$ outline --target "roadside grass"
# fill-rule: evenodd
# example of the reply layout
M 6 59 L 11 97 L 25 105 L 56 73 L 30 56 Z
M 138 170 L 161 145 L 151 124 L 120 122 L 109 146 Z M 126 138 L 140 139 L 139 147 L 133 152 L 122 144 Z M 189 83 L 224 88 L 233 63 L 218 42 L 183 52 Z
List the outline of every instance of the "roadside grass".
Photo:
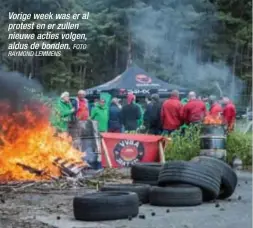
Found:
M 200 130 L 193 127 L 191 127 L 185 130 L 185 134 L 182 136 L 179 131 L 175 132 L 172 136 L 172 141 L 165 149 L 165 156 L 166 160 L 189 160 L 196 156 L 198 156 L 200 152 Z M 233 156 L 238 156 L 243 162 L 244 167 L 252 167 L 252 132 L 245 134 L 237 130 L 228 135 L 226 144 L 227 154 L 227 162 L 231 164 Z

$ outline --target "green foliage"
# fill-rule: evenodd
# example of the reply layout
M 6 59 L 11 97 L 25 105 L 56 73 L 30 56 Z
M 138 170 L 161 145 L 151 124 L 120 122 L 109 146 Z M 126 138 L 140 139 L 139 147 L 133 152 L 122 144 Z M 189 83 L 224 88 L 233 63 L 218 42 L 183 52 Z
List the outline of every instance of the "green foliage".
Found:
M 240 132 L 233 132 L 228 136 L 227 143 L 227 149 L 228 161 L 231 162 L 234 155 L 237 155 L 243 162 L 244 166 L 251 166 L 252 164 L 252 133 L 248 134 L 243 134 Z
M 199 129 L 191 127 L 186 129 L 184 136 L 180 135 L 180 132 L 177 132 L 172 135 L 172 141 L 165 150 L 165 156 L 166 160 L 189 160 L 196 156 L 198 156 L 200 152 L 200 133 Z M 243 134 L 240 132 L 232 132 L 227 138 L 227 143 L 226 147 L 227 151 L 227 161 L 228 163 L 232 162 L 233 155 L 237 155 L 243 162 L 244 166 L 252 166 L 252 134 Z
M 200 147 L 200 138 L 199 140 L 200 133 L 200 129 L 197 128 L 193 126 L 189 127 L 185 129 L 185 134 L 182 136 L 179 131 L 176 132 L 172 134 L 172 141 L 167 147 L 165 150 L 165 156 L 166 160 L 189 160 L 194 157 L 199 155 Z

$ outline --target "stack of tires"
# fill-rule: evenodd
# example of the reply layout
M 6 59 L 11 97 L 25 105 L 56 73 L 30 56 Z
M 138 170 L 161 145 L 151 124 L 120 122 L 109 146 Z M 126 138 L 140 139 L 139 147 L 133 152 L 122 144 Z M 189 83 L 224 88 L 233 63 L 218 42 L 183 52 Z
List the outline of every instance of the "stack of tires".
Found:
M 164 164 L 154 163 L 142 163 L 136 164 L 131 167 L 131 176 L 133 180 L 133 184 L 116 184 L 104 185 L 99 192 L 85 195 L 85 196 L 74 198 L 74 215 L 77 220 L 92 221 L 121 219 L 138 216 L 139 211 L 139 205 L 149 203 L 156 206 L 193 206 L 201 204 L 206 201 L 218 199 L 224 199 L 230 197 L 233 193 L 237 184 L 237 175 L 226 163 L 221 160 L 212 157 L 204 156 L 194 157 L 191 161 L 171 161 Z

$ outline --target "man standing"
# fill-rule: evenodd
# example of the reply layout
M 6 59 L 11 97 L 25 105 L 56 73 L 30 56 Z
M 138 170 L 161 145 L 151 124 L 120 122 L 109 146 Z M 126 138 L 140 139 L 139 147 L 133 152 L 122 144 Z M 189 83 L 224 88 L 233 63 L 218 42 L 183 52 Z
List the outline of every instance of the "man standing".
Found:
M 119 104 L 119 100 L 117 98 L 113 98 L 111 102 L 110 108 L 109 111 L 109 123 L 108 121 L 109 128 L 109 132 L 111 132 L 120 133 L 122 128 L 120 117 L 121 113 L 121 105 Z
M 138 120 L 140 120 L 141 116 L 141 111 L 139 107 L 135 104 L 135 98 L 134 94 L 130 93 L 127 97 L 127 104 L 123 106 L 122 110 L 121 111 L 121 120 L 124 127 L 125 131 L 129 132 L 134 131 L 136 131 L 138 127 Z
M 65 93 L 62 93 L 60 98 L 56 103 L 53 108 L 53 113 L 51 121 L 53 126 L 55 127 L 58 132 L 63 132 L 67 133 L 68 131 L 68 125 L 71 119 L 71 115 L 73 114 L 75 110 L 72 106 L 70 100 L 69 93 L 67 92 L 63 92 Z
M 208 97 L 205 97 L 201 100 L 204 102 L 206 106 L 206 110 L 209 111 L 210 111 L 210 105 L 208 101 L 209 100 Z
M 189 100 L 189 101 L 183 108 L 182 116 L 184 121 L 187 125 L 192 124 L 197 124 L 202 122 L 205 116 L 206 112 L 206 107 L 205 103 L 201 100 L 197 99 L 196 94 L 195 92 L 191 91 L 188 96 Z
M 212 117 L 217 118 L 215 117 L 220 117 L 222 114 L 222 110 L 223 112 L 221 105 L 219 104 L 217 99 L 216 96 L 212 95 L 209 98 L 210 105 L 210 109 L 209 113 Z
M 108 113 L 108 108 L 105 104 L 105 100 L 104 99 L 100 99 L 97 105 L 94 107 L 93 108 L 91 112 L 91 119 L 97 121 L 98 123 L 98 130 L 101 132 L 106 132 L 108 129 L 108 121 L 109 117 Z
M 160 134 L 162 129 L 160 117 L 161 109 L 162 103 L 161 105 L 160 99 L 158 94 L 152 94 L 151 97 L 151 103 L 148 104 L 147 107 L 146 111 L 144 115 L 144 120 L 146 128 L 147 127 L 149 135 L 150 134 L 158 135 Z
M 181 117 L 182 105 L 179 99 L 179 91 L 175 90 L 173 90 L 169 99 L 166 100 L 163 104 L 161 110 L 161 121 L 163 130 L 163 134 L 168 135 L 169 135 L 180 127 L 182 122 Z
M 76 113 L 76 117 L 78 121 L 79 120 L 83 121 L 88 120 L 89 116 L 89 105 L 88 101 L 85 97 L 86 94 L 84 90 L 79 90 L 78 93 L 77 98 L 74 100 L 73 105 L 75 109 Z
M 224 97 L 222 101 L 223 101 L 224 106 L 223 113 L 224 122 L 227 126 L 228 132 L 232 132 L 234 130 L 234 126 L 236 117 L 236 110 L 235 105 L 231 102 L 233 101 L 230 101 L 228 97 Z
M 146 129 L 150 129 L 150 117 L 152 110 L 151 96 L 149 95 L 145 98 L 146 106 L 144 113 L 143 119 L 143 123 Z
M 136 96 L 134 94 L 134 104 L 138 106 L 140 110 L 141 115 L 137 122 L 137 128 L 141 127 L 142 126 L 144 121 L 143 122 L 144 115 L 144 111 L 141 104 L 140 105 L 139 101 L 136 100 Z

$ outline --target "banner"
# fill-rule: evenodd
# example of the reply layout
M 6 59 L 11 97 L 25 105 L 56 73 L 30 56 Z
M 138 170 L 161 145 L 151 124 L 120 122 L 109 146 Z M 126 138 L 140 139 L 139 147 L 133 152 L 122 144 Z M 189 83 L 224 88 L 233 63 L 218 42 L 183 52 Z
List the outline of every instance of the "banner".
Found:
M 161 136 L 134 134 L 109 133 L 108 133 L 102 133 L 102 141 L 104 141 L 104 145 L 102 142 L 102 167 L 108 167 L 108 159 L 111 164 L 109 164 L 113 167 L 127 167 L 132 165 L 138 162 L 153 162 L 160 161 L 159 154 L 159 143 L 163 142 L 163 137 Z

